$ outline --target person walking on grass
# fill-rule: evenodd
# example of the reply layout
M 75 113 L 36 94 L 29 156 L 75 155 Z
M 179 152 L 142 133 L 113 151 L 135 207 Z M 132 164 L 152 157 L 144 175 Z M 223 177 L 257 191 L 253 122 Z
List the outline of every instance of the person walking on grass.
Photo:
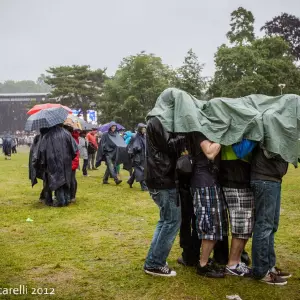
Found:
M 123 180 L 119 180 L 117 175 L 116 168 L 117 153 L 118 147 L 115 142 L 117 138 L 122 139 L 118 134 L 116 130 L 117 126 L 115 122 L 111 122 L 108 132 L 103 133 L 98 149 L 96 162 L 96 166 L 100 166 L 102 161 L 106 161 L 106 170 L 103 179 L 103 184 L 109 184 L 108 180 L 111 175 L 117 185 L 121 184 Z
M 280 213 L 281 197 L 281 184 L 283 176 L 287 173 L 288 167 L 288 163 L 278 155 L 269 152 L 258 145 L 253 154 L 251 165 L 251 184 L 254 195 L 255 217 L 252 246 L 253 276 L 257 279 L 265 283 L 275 285 L 283 285 L 287 284 L 287 278 L 291 277 L 290 273 L 281 270 L 276 267 L 276 257 L 274 244 L 275 234 L 278 230 Z
M 129 185 L 131 189 L 135 180 L 140 183 L 141 189 L 143 191 L 148 191 L 144 176 L 145 157 L 146 153 L 146 125 L 139 122 L 138 127 L 137 134 L 133 137 L 128 147 L 128 153 L 132 158 L 133 165 L 134 171 L 127 182 Z
M 83 160 L 83 165 L 82 170 L 83 176 L 87 177 L 88 175 L 87 171 L 88 163 L 88 143 L 86 139 L 86 132 L 82 131 L 80 134 L 78 147 L 79 147 L 80 156 Z
M 181 213 L 180 200 L 176 182 L 175 170 L 176 162 L 181 152 L 182 137 L 169 133 L 164 129 L 158 118 L 154 117 L 148 121 L 146 137 L 146 183 L 149 189 L 150 194 L 153 200 L 158 207 L 160 212 L 160 218 L 157 224 L 148 254 L 144 266 L 144 272 L 150 275 L 157 276 L 163 276 L 167 277 L 176 276 L 176 272 L 169 267 L 166 260 L 170 252 L 176 236 L 179 230 L 181 221 Z
M 12 148 L 12 138 L 10 134 L 7 134 L 3 139 L 3 152 L 5 156 L 5 160 L 11 160 Z
M 96 154 L 98 147 L 97 138 L 96 133 L 97 135 L 97 130 L 93 130 L 87 134 L 86 138 L 88 142 L 88 169 L 91 170 L 97 170 L 97 168 L 95 166 L 95 160 Z
M 218 173 L 218 166 L 219 154 L 221 149 L 221 145 L 210 141 L 201 133 L 191 133 L 189 136 L 189 143 L 191 146 L 191 154 L 193 158 L 193 174 L 191 180 L 191 189 L 193 197 L 194 210 L 196 217 L 198 235 L 202 242 L 200 260 L 197 269 L 197 275 L 214 278 L 225 278 L 225 272 L 209 261 L 210 255 L 214 249 L 218 241 L 222 241 L 228 238 L 228 221 L 226 207 L 222 192 L 217 179 Z

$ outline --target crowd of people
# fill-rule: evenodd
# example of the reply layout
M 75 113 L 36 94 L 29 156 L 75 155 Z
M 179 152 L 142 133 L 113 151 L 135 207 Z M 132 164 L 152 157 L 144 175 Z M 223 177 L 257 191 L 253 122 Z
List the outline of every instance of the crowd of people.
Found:
M 151 117 L 146 124 L 138 124 L 136 132 L 120 132 L 115 122 L 110 123 L 106 132 L 101 133 L 97 130 L 84 131 L 64 123 L 47 129 L 41 129 L 39 134 L 35 137 L 30 152 L 29 166 L 32 185 L 36 184 L 38 178 L 43 180 L 43 188 L 40 197 L 47 205 L 61 207 L 75 201 L 77 189 L 76 171 L 82 166 L 83 176 L 88 176 L 88 170 L 96 170 L 104 162 L 106 169 L 103 179 L 103 185 L 109 184 L 109 178 L 113 179 L 116 185 L 120 185 L 122 181 L 119 176 L 120 165 L 129 172 L 128 184 L 131 189 L 134 181 L 140 182 L 141 191 L 148 191 L 160 211 L 160 217 L 144 265 L 145 273 L 156 276 L 176 276 L 176 272 L 167 264 L 167 259 L 178 232 L 180 231 L 180 245 L 183 251 L 178 263 L 186 267 L 195 266 L 199 275 L 212 278 L 223 278 L 227 275 L 256 278 L 268 284 L 285 285 L 291 274 L 277 268 L 274 241 L 279 222 L 282 177 L 287 173 L 288 163 L 279 156 L 269 152 L 258 143 L 244 139 L 239 143 L 229 146 L 223 146 L 210 140 L 200 132 L 193 132 L 185 134 L 178 134 L 167 132 L 157 117 Z M 244 247 L 252 236 L 252 268 L 250 264 L 250 258 Z M 231 246 L 229 250 L 229 223 L 231 232 Z M 83 164 L 79 163 L 81 156 Z
M 288 169 L 288 164 L 280 156 L 269 152 L 257 143 L 245 139 L 240 143 L 230 146 L 222 146 L 211 141 L 200 132 L 194 132 L 183 135 L 171 133 L 166 131 L 157 117 L 153 117 L 148 120 L 146 138 L 146 182 L 150 193 L 160 212 L 160 216 L 144 266 L 144 271 L 148 274 L 156 276 L 176 276 L 176 272 L 167 264 L 167 259 L 178 231 L 180 231 L 180 245 L 183 251 L 178 263 L 185 266 L 196 266 L 198 275 L 213 278 L 223 278 L 227 275 L 247 277 L 252 277 L 268 284 L 285 285 L 291 274 L 277 268 L 274 240 L 279 224 L 281 189 L 281 182 Z M 252 236 L 252 267 L 249 266 L 250 261 L 245 249 L 246 244 Z M 232 236 L 230 251 L 228 246 L 229 222 Z M 213 259 L 209 257 L 214 253 Z
M 29 177 L 33 186 L 37 183 L 37 179 L 43 180 L 43 189 L 40 195 L 40 201 L 50 206 L 61 207 L 76 201 L 77 186 L 76 171 L 82 169 L 83 176 L 87 177 L 89 170 L 97 170 L 103 161 L 106 165 L 106 170 L 103 179 L 103 184 L 109 184 L 109 178 L 113 178 L 117 186 L 123 182 L 119 177 L 120 167 L 121 163 L 125 169 L 129 171 L 130 178 L 127 182 L 131 188 L 135 180 L 140 183 L 142 191 L 148 191 L 144 177 L 145 151 L 145 139 L 146 125 L 142 124 L 138 125 L 136 133 L 126 133 L 117 131 L 117 123 L 111 122 L 107 132 L 102 133 L 95 129 L 88 131 L 73 127 L 69 121 L 50 128 L 41 128 L 39 134 L 35 136 L 33 143 L 30 149 L 29 162 Z M 80 158 L 82 158 L 82 164 L 80 164 Z

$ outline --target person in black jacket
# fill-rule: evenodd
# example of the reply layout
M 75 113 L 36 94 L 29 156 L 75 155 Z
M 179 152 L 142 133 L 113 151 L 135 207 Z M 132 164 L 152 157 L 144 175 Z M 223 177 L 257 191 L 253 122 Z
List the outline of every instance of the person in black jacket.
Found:
M 146 183 L 149 189 L 150 194 L 160 210 L 160 219 L 156 227 L 151 245 L 144 265 L 144 271 L 148 274 L 156 276 L 176 276 L 176 272 L 170 269 L 166 261 L 171 249 L 176 236 L 179 230 L 181 221 L 181 212 L 179 195 L 176 182 L 176 162 L 181 152 L 181 145 L 184 138 L 166 132 L 158 118 L 154 117 L 148 121 L 146 137 Z
M 255 278 L 269 284 L 278 285 L 284 285 L 287 283 L 286 279 L 292 276 L 288 273 L 276 268 L 276 258 L 274 246 L 274 242 L 275 232 L 277 232 L 279 224 L 281 196 L 281 184 L 283 176 L 287 173 L 288 163 L 283 160 L 280 156 L 269 152 L 257 146 L 253 154 L 251 165 L 251 184 L 254 195 L 255 217 L 252 246 L 253 274 Z

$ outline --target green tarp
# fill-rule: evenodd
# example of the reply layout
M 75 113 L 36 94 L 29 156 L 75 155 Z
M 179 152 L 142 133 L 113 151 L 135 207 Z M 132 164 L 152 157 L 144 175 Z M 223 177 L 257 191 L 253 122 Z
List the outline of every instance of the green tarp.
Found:
M 185 92 L 174 88 L 169 88 L 160 95 L 153 110 L 148 114 L 147 119 L 154 116 L 158 117 L 165 129 L 170 132 L 181 133 L 186 133 L 195 131 L 201 132 L 212 141 L 225 145 L 231 145 L 240 141 L 245 138 L 262 143 L 265 148 L 269 151 L 280 155 L 284 160 L 297 166 L 298 158 L 298 142 L 300 126 L 300 97 L 296 95 L 284 95 L 276 97 L 271 97 L 263 95 L 252 95 L 245 97 L 233 99 L 225 98 L 216 98 L 209 101 L 203 101 L 197 99 Z

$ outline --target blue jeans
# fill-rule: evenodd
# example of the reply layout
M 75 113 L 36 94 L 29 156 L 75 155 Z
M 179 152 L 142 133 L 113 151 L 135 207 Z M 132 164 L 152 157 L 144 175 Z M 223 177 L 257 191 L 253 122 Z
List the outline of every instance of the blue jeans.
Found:
M 253 275 L 258 279 L 263 278 L 267 273 L 271 269 L 276 265 L 276 258 L 274 246 L 274 236 L 279 224 L 281 195 L 281 183 L 261 180 L 256 180 L 251 182 L 251 186 L 253 190 L 255 202 L 255 220 L 253 234 L 252 249 L 253 271 Z
M 156 190 L 150 189 L 149 191 L 154 201 L 158 206 L 160 210 L 160 219 L 157 224 L 149 251 L 145 263 L 145 268 L 153 268 L 164 267 L 166 264 L 166 260 L 170 252 L 175 239 L 178 232 L 180 228 L 181 220 L 181 210 L 180 206 L 181 205 L 177 206 L 177 196 L 176 189 L 172 189 Z

